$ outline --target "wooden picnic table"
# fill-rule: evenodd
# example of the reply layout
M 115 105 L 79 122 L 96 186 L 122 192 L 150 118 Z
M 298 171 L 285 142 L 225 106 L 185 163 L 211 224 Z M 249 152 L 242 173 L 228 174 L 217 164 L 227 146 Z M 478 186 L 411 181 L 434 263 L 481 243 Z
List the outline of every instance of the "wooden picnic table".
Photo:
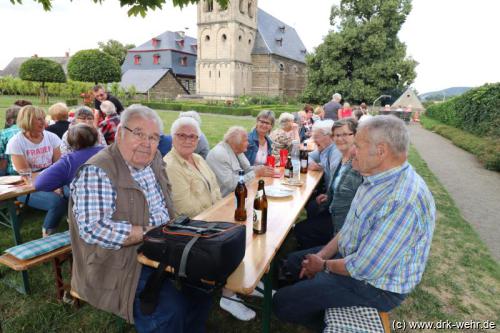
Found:
M 306 174 L 301 174 L 301 178 L 304 182 L 302 187 L 282 185 L 283 177 L 283 171 L 281 168 L 281 178 L 264 177 L 255 179 L 247 184 L 248 197 L 246 206 L 247 210 L 246 233 L 246 252 L 243 260 L 238 267 L 230 276 L 225 287 L 240 294 L 250 294 L 256 287 L 260 280 L 264 277 L 263 332 L 269 332 L 272 299 L 271 292 L 272 288 L 269 275 L 271 264 L 276 254 L 322 176 L 322 171 L 310 171 Z M 294 191 L 290 197 L 278 198 L 268 197 L 267 232 L 262 235 L 254 235 L 252 227 L 253 209 L 253 200 L 255 196 L 259 179 L 264 179 L 266 185 L 281 186 Z M 231 193 L 211 207 L 195 217 L 193 219 L 211 221 L 229 221 L 234 222 L 235 196 Z M 138 258 L 141 263 L 151 266 L 157 267 L 157 263 L 146 258 L 140 254 Z
M 19 175 L 17 182 L 15 176 L 4 176 L 0 178 L 0 203 L 0 224 L 8 227 L 12 229 L 15 246 L 22 243 L 20 231 L 21 221 L 17 213 L 17 208 L 15 204 L 16 198 L 23 195 L 27 195 L 35 191 L 33 181 L 29 186 L 23 183 Z M 29 293 L 30 289 L 27 271 L 23 270 L 21 273 L 23 282 L 20 291 L 24 293 Z

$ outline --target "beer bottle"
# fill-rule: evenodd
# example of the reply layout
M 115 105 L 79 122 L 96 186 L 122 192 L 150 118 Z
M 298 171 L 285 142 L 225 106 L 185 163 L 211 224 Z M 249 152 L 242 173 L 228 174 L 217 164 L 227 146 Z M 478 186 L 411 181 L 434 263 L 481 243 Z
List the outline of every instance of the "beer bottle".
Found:
M 307 143 L 303 143 L 303 148 L 300 153 L 300 172 L 303 173 L 307 173 L 308 165 L 308 158 Z
M 256 196 L 254 200 L 253 221 L 253 232 L 256 234 L 264 234 L 267 230 L 267 212 L 268 204 L 266 195 L 264 189 L 264 180 L 260 179 L 258 183 L 258 188 Z
M 289 156 L 288 154 L 287 162 L 285 166 L 284 173 L 284 177 L 292 179 L 293 177 L 293 167 L 290 154 Z
M 246 186 L 244 182 L 244 171 L 239 169 L 239 180 L 234 192 L 236 199 L 235 220 L 240 221 L 246 221 L 247 219 L 246 208 L 247 190 Z

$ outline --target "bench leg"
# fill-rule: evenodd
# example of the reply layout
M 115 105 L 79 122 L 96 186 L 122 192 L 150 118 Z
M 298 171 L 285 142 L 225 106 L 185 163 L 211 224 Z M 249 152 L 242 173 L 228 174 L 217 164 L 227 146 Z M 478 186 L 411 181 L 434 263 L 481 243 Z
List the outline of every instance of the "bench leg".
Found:
M 263 311 L 262 316 L 262 333 L 270 333 L 270 323 L 272 311 L 272 279 L 271 281 L 272 273 L 274 268 L 273 261 L 272 261 L 269 269 L 267 273 L 265 273 L 263 277 L 264 289 Z
M 390 333 L 391 332 L 389 318 L 389 313 L 387 312 L 379 312 L 379 314 L 382 324 L 384 328 L 384 332 L 386 333 Z
M 13 233 L 15 245 L 21 244 L 22 242 L 20 231 L 20 220 L 17 214 L 16 209 L 17 209 L 13 201 L 9 200 L 7 203 L 10 217 L 11 226 L 13 230 Z M 28 272 L 26 271 L 21 271 L 22 281 L 22 286 L 15 288 L 20 292 L 24 294 L 29 294 L 30 290 Z

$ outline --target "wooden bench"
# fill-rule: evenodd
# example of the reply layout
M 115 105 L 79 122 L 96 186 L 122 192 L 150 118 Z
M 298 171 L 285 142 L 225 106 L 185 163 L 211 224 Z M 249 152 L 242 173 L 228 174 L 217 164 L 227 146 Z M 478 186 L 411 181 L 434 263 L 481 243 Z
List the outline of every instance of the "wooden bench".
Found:
M 62 265 L 65 261 L 69 260 L 71 266 L 72 253 L 71 250 L 71 245 L 67 245 L 60 248 L 36 257 L 30 259 L 24 260 L 19 259 L 7 253 L 1 256 L 0 257 L 0 263 L 7 266 L 16 271 L 24 271 L 49 261 L 52 261 L 54 271 L 56 290 L 56 296 L 58 300 L 62 300 L 65 290 L 70 290 L 69 284 L 64 283 L 62 275 Z

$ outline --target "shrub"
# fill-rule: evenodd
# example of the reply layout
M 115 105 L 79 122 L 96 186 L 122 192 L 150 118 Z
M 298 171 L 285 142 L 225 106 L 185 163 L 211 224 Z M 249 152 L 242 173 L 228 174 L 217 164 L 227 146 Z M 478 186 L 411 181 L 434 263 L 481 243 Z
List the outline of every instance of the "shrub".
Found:
M 65 102 L 68 107 L 70 106 L 74 106 L 78 105 L 78 100 L 74 98 L 70 99 L 66 99 L 66 101 Z
M 484 137 L 487 136 L 500 138 L 500 83 L 488 84 L 472 89 L 461 95 L 442 103 L 432 105 L 428 107 L 427 112 L 428 116 L 445 124 L 462 129 L 476 135 Z

